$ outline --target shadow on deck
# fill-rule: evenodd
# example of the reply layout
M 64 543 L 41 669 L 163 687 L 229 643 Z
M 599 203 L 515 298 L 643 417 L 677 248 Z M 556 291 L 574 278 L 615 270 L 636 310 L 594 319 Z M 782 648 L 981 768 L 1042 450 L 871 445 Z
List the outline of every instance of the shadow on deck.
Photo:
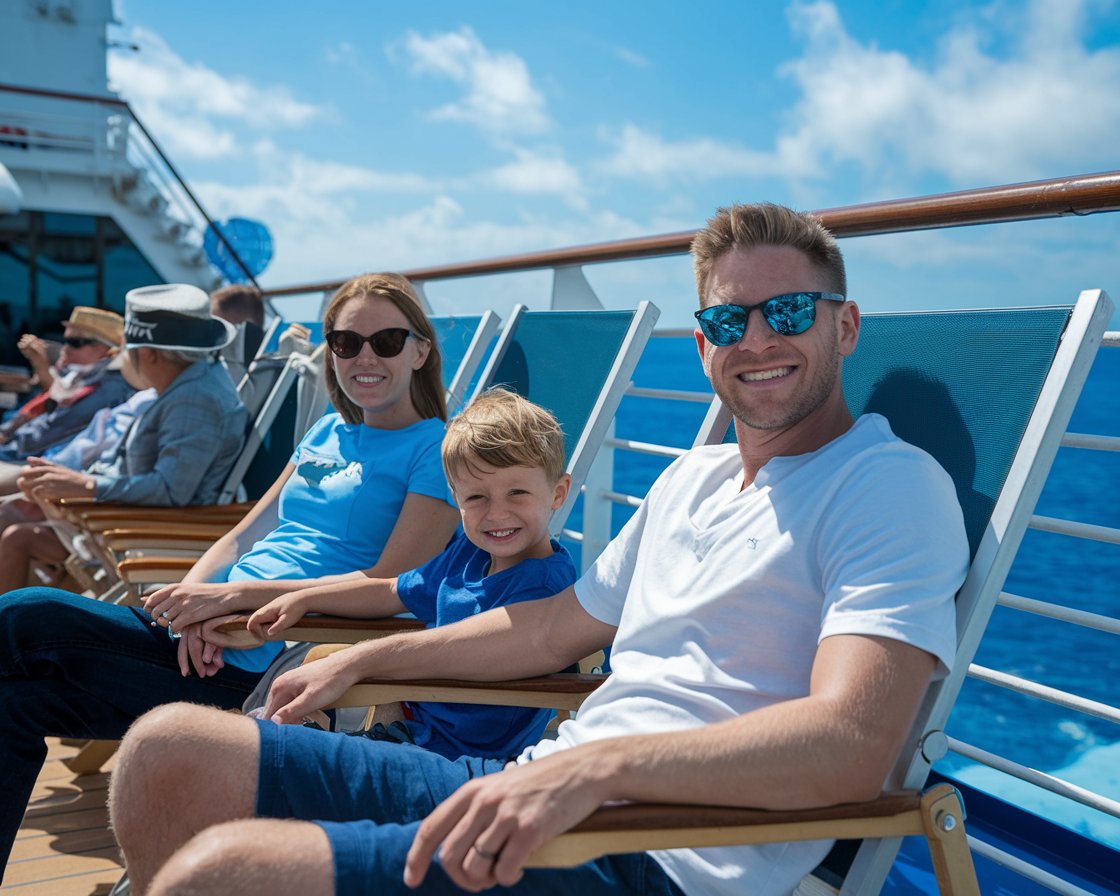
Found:
M 48 759 L 37 781 L 32 799 L 6 869 L 0 893 L 15 896 L 106 896 L 123 872 L 118 848 L 109 830 L 106 806 L 108 774 L 76 776 L 62 762 L 77 752 L 77 748 L 48 738 Z

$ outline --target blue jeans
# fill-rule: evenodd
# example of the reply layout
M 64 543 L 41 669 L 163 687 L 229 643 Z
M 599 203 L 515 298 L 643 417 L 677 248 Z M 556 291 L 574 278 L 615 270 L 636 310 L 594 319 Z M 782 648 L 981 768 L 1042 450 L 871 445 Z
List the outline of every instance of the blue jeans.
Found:
M 332 846 L 336 896 L 413 896 L 418 892 L 440 896 L 463 893 L 436 863 L 430 868 L 420 892 L 406 888 L 402 879 L 405 859 L 420 821 L 464 783 L 475 777 L 501 771 L 506 760 L 463 757 L 451 761 L 423 748 L 260 721 L 261 754 L 256 811 L 259 816 L 313 821 L 323 828 Z M 629 896 L 684 896 L 651 856 L 639 853 L 605 857 L 572 869 L 527 869 L 519 884 L 499 891 L 520 896 L 584 896 L 607 893 Z
M 60 590 L 28 587 L 0 597 L 0 852 L 0 869 L 5 865 L 37 777 L 46 756 L 45 736 L 120 739 L 133 720 L 156 706 L 178 700 L 230 708 L 238 708 L 262 676 L 227 666 L 212 678 L 183 677 L 178 669 L 176 646 L 163 628 L 151 627 L 149 616 L 140 610 L 108 604 Z

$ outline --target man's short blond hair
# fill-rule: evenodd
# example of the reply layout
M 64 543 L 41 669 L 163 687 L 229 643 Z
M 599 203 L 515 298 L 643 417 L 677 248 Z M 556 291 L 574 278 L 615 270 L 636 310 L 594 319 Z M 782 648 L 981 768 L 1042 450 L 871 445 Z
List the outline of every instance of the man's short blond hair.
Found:
M 478 472 L 480 462 L 494 468 L 520 466 L 543 469 L 550 483 L 559 481 L 565 470 L 565 452 L 563 432 L 557 420 L 550 412 L 515 393 L 496 386 L 476 397 L 463 411 L 450 421 L 442 446 L 442 457 L 445 473 L 454 491 L 456 474 L 464 470 Z

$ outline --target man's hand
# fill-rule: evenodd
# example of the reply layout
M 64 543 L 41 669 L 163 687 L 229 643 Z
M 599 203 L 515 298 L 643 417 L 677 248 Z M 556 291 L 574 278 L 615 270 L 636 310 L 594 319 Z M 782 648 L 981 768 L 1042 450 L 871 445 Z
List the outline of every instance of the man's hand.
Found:
M 153 618 L 154 623 L 164 627 L 171 627 L 178 633 L 189 626 L 219 616 L 225 616 L 251 608 L 240 604 L 235 585 L 228 583 L 211 583 L 191 582 L 166 586 L 143 598 L 143 607 Z
M 278 677 L 272 684 L 262 717 L 280 724 L 299 724 L 307 716 L 318 710 L 328 707 L 361 678 L 346 655 L 351 649 L 345 649 L 326 657 L 291 670 Z
M 299 597 L 299 592 L 291 592 L 274 599 L 254 612 L 249 619 L 247 625 L 248 630 L 263 642 L 270 636 L 275 636 L 294 625 L 305 615 L 304 601 Z
M 95 496 L 96 484 L 93 477 L 37 457 L 30 457 L 17 480 L 17 487 L 30 499 L 51 500 L 68 497 L 91 497 Z
M 605 801 L 604 789 L 586 772 L 588 760 L 581 749 L 573 749 L 470 781 L 437 807 L 421 824 L 407 857 L 403 881 L 411 888 L 420 887 L 437 849 L 444 872 L 460 887 L 474 893 L 497 885 L 511 886 L 521 879 L 528 856 L 537 848 L 587 817 Z
M 16 345 L 21 353 L 32 365 L 41 364 L 49 366 L 50 362 L 47 344 L 40 338 L 32 334 L 23 334 Z

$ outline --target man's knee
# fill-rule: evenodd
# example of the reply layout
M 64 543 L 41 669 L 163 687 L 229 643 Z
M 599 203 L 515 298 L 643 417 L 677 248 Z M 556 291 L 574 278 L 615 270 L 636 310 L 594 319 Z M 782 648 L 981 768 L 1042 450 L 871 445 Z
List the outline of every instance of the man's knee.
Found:
M 319 826 L 301 822 L 267 820 L 225 822 L 211 827 L 192 838 L 172 856 L 155 877 L 149 892 L 150 896 L 218 896 L 258 891 L 280 893 L 314 893 L 329 896 L 333 891 L 333 870 L 327 838 Z
M 184 703 L 173 703 L 160 706 L 146 713 L 134 722 L 123 739 L 110 785 L 110 811 L 114 828 L 127 839 L 136 826 L 139 834 L 152 820 L 151 813 L 167 806 L 183 806 L 185 800 L 225 799 L 233 802 L 236 814 L 245 814 L 245 804 L 255 798 L 257 756 L 255 726 L 251 720 L 221 710 Z
M 157 874 L 149 891 L 149 895 L 184 896 L 191 894 L 219 894 L 232 891 L 231 887 L 241 883 L 240 879 L 246 853 L 251 844 L 244 830 L 245 824 L 237 822 L 230 822 L 212 827 L 195 836 L 176 852 Z

